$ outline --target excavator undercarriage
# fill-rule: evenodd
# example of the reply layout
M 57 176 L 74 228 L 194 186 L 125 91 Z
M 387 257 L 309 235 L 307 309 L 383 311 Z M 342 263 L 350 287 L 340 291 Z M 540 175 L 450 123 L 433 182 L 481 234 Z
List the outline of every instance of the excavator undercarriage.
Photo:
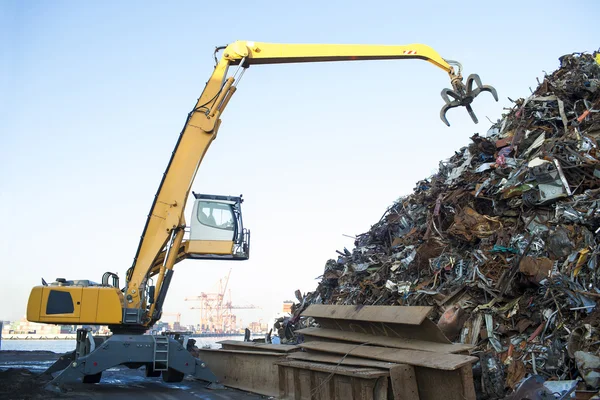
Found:
M 64 389 L 64 385 L 72 384 L 80 380 L 84 383 L 100 383 L 103 371 L 121 365 L 133 369 L 144 368 L 146 377 L 157 377 L 162 376 L 163 381 L 171 383 L 180 382 L 188 375 L 216 385 L 218 380 L 203 361 L 195 357 L 183 347 L 183 343 L 167 335 L 114 334 L 108 337 L 94 337 L 89 329 L 78 329 L 77 334 L 76 350 L 62 356 L 51 366 L 43 374 L 53 376 L 49 386 Z

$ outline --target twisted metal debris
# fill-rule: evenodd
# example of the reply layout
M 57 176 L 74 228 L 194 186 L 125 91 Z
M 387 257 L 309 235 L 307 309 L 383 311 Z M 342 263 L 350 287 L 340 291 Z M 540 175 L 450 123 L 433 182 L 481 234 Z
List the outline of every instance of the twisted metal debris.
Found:
M 413 193 L 396 201 L 369 231 L 357 236 L 354 250 L 338 251 L 339 258 L 328 261 L 316 290 L 298 298 L 287 326 L 305 326 L 311 322 L 298 319 L 300 313 L 308 304 L 429 305 L 437 310 L 431 316 L 451 340 L 475 345 L 480 360 L 475 369 L 481 398 L 502 398 L 508 393 L 539 386 L 548 381 L 572 381 L 579 388 L 597 389 L 600 385 L 600 312 L 595 304 L 600 297 L 598 265 L 600 222 L 600 53 L 577 53 L 560 57 L 560 68 L 544 79 L 529 97 L 513 101 L 514 106 L 483 136 L 475 134 L 468 145 L 440 164 L 437 174 L 417 183 Z M 283 340 L 296 340 L 286 328 Z

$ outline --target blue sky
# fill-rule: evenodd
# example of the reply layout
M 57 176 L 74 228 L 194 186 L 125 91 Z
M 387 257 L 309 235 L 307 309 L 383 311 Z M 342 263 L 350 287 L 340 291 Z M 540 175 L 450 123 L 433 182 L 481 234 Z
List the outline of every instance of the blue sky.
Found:
M 450 129 L 437 117 L 443 102 L 438 93 L 449 84 L 446 73 L 422 61 L 380 61 L 262 66 L 250 67 L 223 116 L 221 129 L 198 173 L 193 191 L 245 196 L 244 218 L 253 235 L 252 259 L 243 263 L 188 261 L 178 264 L 164 311 L 181 311 L 184 323 L 195 323 L 198 316 L 182 298 L 208 291 L 233 267 L 230 284 L 234 304 L 258 304 L 264 309 L 237 313 L 245 321 L 270 318 L 296 290 L 312 291 L 327 259 L 336 257 L 335 249 L 352 248 L 352 240 L 344 236 L 366 232 L 395 199 L 410 192 L 417 181 L 434 173 L 439 161 L 452 155 L 475 133 L 486 134 L 490 120 L 499 119 L 510 98 L 526 97 L 536 85 L 536 78 L 558 67 L 558 57 L 571 52 L 597 50 L 600 27 L 591 17 L 600 13 L 598 1 L 461 2 L 457 3 L 430 1 L 408 2 L 288 2 L 30 1 L 0 1 L 0 94 L 0 211 L 4 227 L 0 232 L 3 278 L 0 282 L 0 320 L 23 317 L 30 288 L 43 278 L 99 279 L 106 269 L 122 275 L 131 264 L 151 202 L 179 132 L 213 68 L 213 48 L 238 40 L 291 43 L 429 44 L 445 58 L 461 61 L 467 75 L 474 72 L 497 89 L 501 100 L 496 103 L 485 93 L 473 105 L 481 123 L 474 125 L 463 109 L 449 112 Z

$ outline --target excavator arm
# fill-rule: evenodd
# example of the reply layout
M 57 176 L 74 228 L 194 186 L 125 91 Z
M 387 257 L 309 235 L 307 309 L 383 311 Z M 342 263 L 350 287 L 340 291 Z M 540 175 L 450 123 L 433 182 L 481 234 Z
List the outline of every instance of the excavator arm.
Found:
M 496 90 L 489 86 L 482 86 L 478 75 L 473 75 L 468 78 L 466 87 L 462 82 L 461 67 L 459 63 L 444 59 L 435 50 L 423 44 L 397 45 L 283 44 L 242 41 L 237 41 L 225 47 L 217 48 L 215 54 L 222 50 L 222 55 L 196 104 L 188 116 L 163 176 L 151 207 L 131 268 L 127 271 L 125 288 L 118 295 L 122 302 L 123 314 L 121 325 L 128 324 L 139 329 L 147 328 L 160 318 L 162 307 L 176 263 L 186 258 L 201 258 L 202 254 L 227 255 L 233 251 L 231 241 L 205 241 L 184 240 L 185 227 L 184 210 L 197 171 L 209 147 L 217 135 L 221 122 L 221 115 L 235 92 L 237 84 L 246 69 L 252 65 L 291 63 L 401 59 L 418 59 L 425 60 L 448 73 L 452 88 L 441 92 L 446 104 L 442 110 L 442 120 L 448 124 L 444 114 L 448 109 L 461 105 L 466 106 L 477 123 L 469 104 L 480 91 L 490 91 L 497 100 Z M 235 74 L 228 75 L 230 66 L 237 66 Z M 38 309 L 38 322 L 49 322 L 42 317 Z M 42 294 L 42 299 L 33 298 L 42 305 L 46 304 Z M 148 282 L 150 278 L 157 280 L 151 287 Z M 28 304 L 28 319 L 30 308 L 36 308 Z M 81 321 L 87 323 L 106 321 Z M 479 86 L 473 90 L 473 82 Z M 218 199 L 224 202 L 232 199 Z M 34 311 L 31 316 L 36 320 Z M 203 197 L 196 195 L 197 200 Z
M 280 44 L 244 41 L 237 41 L 227 46 L 219 49 L 224 49 L 222 59 L 226 60 L 231 65 L 239 65 L 243 59 L 246 66 L 250 65 L 292 63 L 345 61 L 399 59 L 422 59 L 435 65 L 449 73 L 453 72 L 453 67 L 434 50 L 430 47 L 422 44 L 398 45 L 351 45 L 329 44 Z

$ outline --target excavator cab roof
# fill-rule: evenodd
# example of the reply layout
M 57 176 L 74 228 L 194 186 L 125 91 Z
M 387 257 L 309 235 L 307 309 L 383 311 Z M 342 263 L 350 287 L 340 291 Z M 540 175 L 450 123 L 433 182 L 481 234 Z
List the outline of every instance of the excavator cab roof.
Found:
M 228 201 L 233 202 L 241 204 L 244 200 L 243 201 L 242 195 L 238 196 L 213 195 L 207 194 L 203 194 L 192 192 L 196 200 L 197 199 L 207 200 Z

